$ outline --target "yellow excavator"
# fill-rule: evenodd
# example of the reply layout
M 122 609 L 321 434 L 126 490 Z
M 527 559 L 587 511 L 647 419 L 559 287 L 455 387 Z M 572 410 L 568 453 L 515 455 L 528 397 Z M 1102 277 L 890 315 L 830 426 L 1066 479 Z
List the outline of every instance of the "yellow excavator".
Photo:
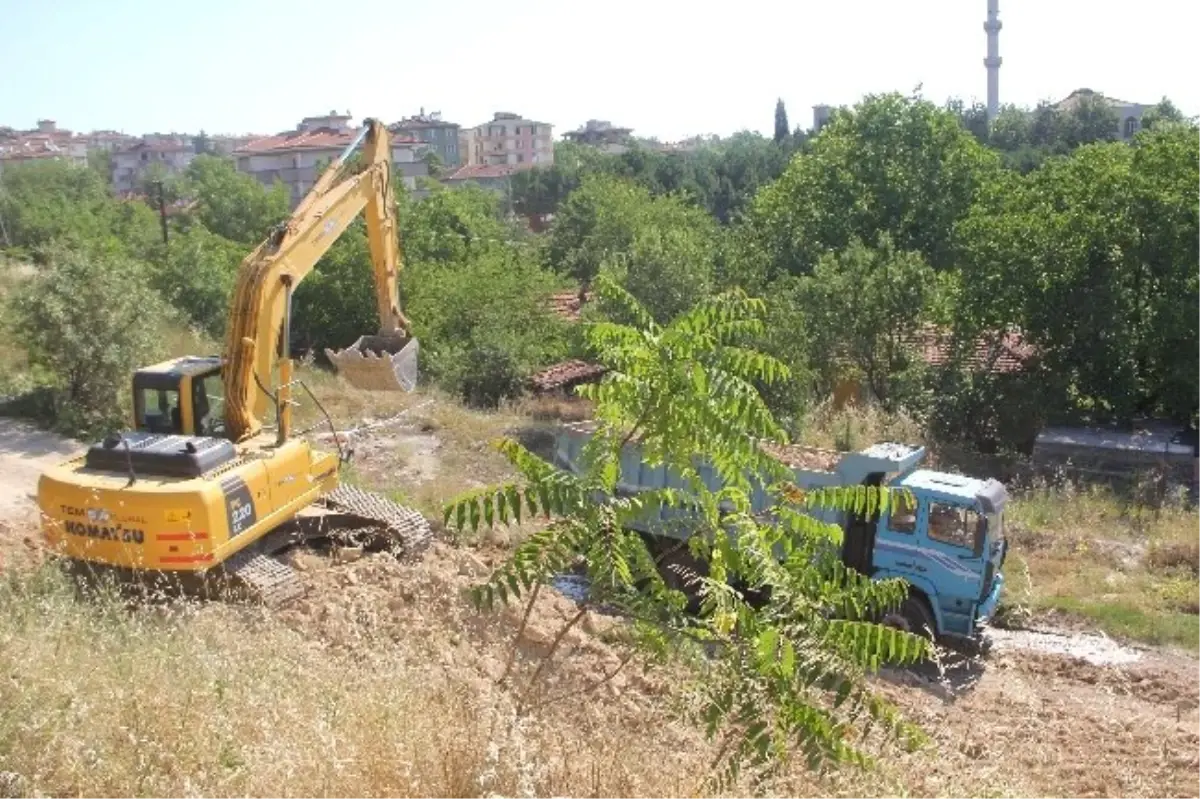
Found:
M 47 469 L 39 479 L 38 498 L 47 545 L 77 571 L 110 573 L 124 583 L 165 582 L 209 595 L 234 592 L 268 604 L 281 604 L 304 592 L 296 572 L 273 554 L 313 537 L 344 538 L 417 557 L 431 539 L 430 526 L 418 512 L 338 480 L 346 456 L 333 429 L 336 452 L 320 451 L 293 430 L 292 410 L 302 389 L 319 408 L 319 401 L 294 374 L 290 348 L 292 293 L 321 257 L 364 208 L 381 329 L 340 352 L 325 350 L 336 369 L 351 385 L 369 390 L 411 391 L 416 385 L 418 343 L 398 305 L 399 248 L 388 129 L 370 118 L 343 153 L 332 162 L 287 221 L 276 227 L 240 266 L 230 306 L 224 356 L 183 357 L 139 369 L 132 376 L 134 429 L 109 435 L 77 457 Z M 347 161 L 362 147 L 364 169 L 344 177 Z M 274 408 L 274 430 L 262 418 Z

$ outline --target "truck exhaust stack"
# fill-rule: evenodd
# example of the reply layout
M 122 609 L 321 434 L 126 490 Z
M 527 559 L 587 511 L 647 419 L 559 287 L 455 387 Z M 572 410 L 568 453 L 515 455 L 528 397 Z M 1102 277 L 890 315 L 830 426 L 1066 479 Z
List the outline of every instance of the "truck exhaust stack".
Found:
M 418 340 L 399 332 L 392 334 L 363 335 L 351 346 L 339 352 L 326 348 L 325 353 L 337 371 L 355 388 L 376 391 L 412 391 L 416 386 L 418 374 Z

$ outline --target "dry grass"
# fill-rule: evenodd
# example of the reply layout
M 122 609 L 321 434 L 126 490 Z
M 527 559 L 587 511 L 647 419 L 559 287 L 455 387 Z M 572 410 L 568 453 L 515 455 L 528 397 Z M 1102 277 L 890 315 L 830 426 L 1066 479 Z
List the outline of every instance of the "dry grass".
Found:
M 924 433 L 916 422 L 907 416 L 889 413 L 875 406 L 849 406 L 837 410 L 829 400 L 815 406 L 804 420 L 803 425 L 794 438 L 796 443 L 827 449 L 843 451 L 854 451 L 881 441 L 892 441 L 914 444 L 924 443 Z
M 0 574 L 0 771 L 16 774 L 25 795 L 334 795 L 543 796 L 702 795 L 713 748 L 698 731 L 678 723 L 672 709 L 686 694 L 665 675 L 630 666 L 609 685 L 517 715 L 516 702 L 555 629 L 575 607 L 550 590 L 537 605 L 511 681 L 499 685 L 519 615 L 516 609 L 487 617 L 475 614 L 460 595 L 499 553 L 436 546 L 421 564 L 404 565 L 381 555 L 336 568 L 314 553 L 295 556 L 313 593 L 281 614 L 222 605 L 125 609 L 108 600 L 81 602 L 47 569 Z M 879 685 L 933 736 L 930 749 L 889 759 L 874 773 L 849 768 L 820 777 L 800 766 L 763 788 L 771 796 L 852 796 L 1189 795 L 1195 787 L 1195 688 L 1173 671 L 1095 673 L 1063 661 L 998 656 L 979 682 L 953 699 L 909 679 Z M 587 689 L 618 660 L 607 622 L 600 617 L 575 630 L 530 697 L 538 701 Z M 745 796 L 752 786 L 742 784 L 730 793 Z

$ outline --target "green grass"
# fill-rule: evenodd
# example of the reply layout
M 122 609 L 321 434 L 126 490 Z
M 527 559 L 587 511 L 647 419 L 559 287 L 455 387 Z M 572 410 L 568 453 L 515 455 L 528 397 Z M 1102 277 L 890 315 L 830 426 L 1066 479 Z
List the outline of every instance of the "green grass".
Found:
M 1150 612 L 1134 604 L 1122 600 L 1112 601 L 1082 599 L 1075 597 L 1051 597 L 1042 601 L 1041 605 L 1091 620 L 1109 634 L 1155 645 L 1175 645 L 1195 650 L 1200 649 L 1200 627 L 1196 615 L 1159 609 Z
M 1055 488 L 1040 486 L 1017 493 L 1008 515 L 1012 552 L 1007 566 L 1009 593 L 1006 603 L 1009 609 L 1022 606 L 1029 611 L 1057 611 L 1087 623 L 1112 636 L 1149 644 L 1166 644 L 1200 651 L 1200 585 L 1196 576 L 1200 570 L 1199 515 L 1196 510 L 1175 506 L 1152 509 L 1126 501 L 1107 489 L 1066 486 Z

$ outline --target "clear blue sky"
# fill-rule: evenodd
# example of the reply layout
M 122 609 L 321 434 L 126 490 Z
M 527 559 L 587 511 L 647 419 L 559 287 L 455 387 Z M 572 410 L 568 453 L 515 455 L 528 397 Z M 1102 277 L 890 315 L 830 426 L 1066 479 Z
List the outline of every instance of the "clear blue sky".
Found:
M 72 130 L 108 129 L 141 132 L 273 133 L 292 128 L 302 116 L 336 110 L 393 120 L 424 107 L 463 125 L 476 125 L 505 109 L 555 125 L 556 135 L 593 117 L 632 127 L 637 134 L 670 140 L 698 133 L 727 134 L 743 128 L 770 133 L 776 97 L 784 98 L 793 125 L 809 126 L 813 103 L 850 104 L 867 92 L 910 90 L 922 83 L 925 97 L 940 102 L 951 96 L 983 100 L 986 0 L 742 0 L 711 5 L 671 0 L 609 0 L 581 3 L 570 0 L 324 0 L 201 0 L 181 4 L 132 0 L 0 0 L 0 123 L 26 129 L 45 116 Z M 1134 4 L 1072 0 L 1000 0 L 1001 101 L 1032 105 L 1085 86 L 1125 100 L 1152 103 L 1167 94 L 1189 115 L 1200 113 L 1195 54 L 1200 5 L 1193 0 L 1140 0 Z

